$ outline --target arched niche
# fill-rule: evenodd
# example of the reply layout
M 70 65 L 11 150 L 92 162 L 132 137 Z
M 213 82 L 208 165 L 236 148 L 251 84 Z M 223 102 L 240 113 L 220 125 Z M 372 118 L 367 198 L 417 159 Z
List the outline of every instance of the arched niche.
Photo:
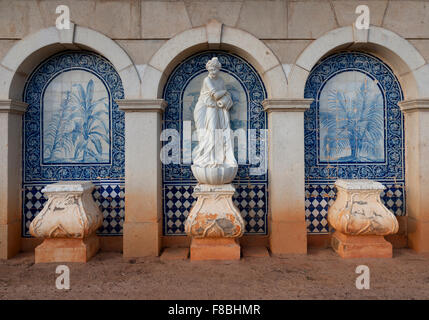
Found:
M 333 53 L 346 50 L 353 51 L 359 51 L 369 53 L 379 58 L 392 68 L 400 81 L 404 92 L 404 99 L 416 99 L 429 97 L 429 93 L 425 86 L 429 81 L 429 66 L 419 52 L 405 39 L 393 32 L 381 27 L 371 26 L 366 30 L 358 30 L 351 26 L 347 26 L 330 31 L 314 41 L 307 46 L 297 59 L 288 77 L 288 97 L 302 98 L 304 95 L 304 90 L 307 78 L 310 72 L 313 68 L 320 60 Z

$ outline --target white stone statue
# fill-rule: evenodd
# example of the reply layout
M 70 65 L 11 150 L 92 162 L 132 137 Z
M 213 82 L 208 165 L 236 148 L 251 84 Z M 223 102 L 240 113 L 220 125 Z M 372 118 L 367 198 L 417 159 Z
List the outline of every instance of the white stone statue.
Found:
M 219 75 L 221 65 L 215 56 L 206 65 L 209 75 L 204 79 L 199 98 L 194 111 L 194 118 L 199 143 L 193 152 L 194 163 L 191 167 L 193 173 L 199 183 L 194 189 L 194 194 L 197 198 L 197 202 L 193 206 L 185 222 L 185 232 L 192 237 L 191 250 L 191 260 L 231 260 L 240 259 L 240 246 L 236 240 L 244 234 L 244 222 L 239 210 L 234 204 L 232 199 L 235 189 L 231 183 L 237 173 L 238 165 L 233 152 L 233 144 L 229 111 L 233 104 L 231 96 L 226 89 L 223 80 Z
M 195 126 L 197 130 L 198 144 L 193 153 L 193 163 L 192 170 L 195 176 L 200 183 L 209 184 L 223 184 L 231 182 L 234 178 L 237 172 L 238 165 L 234 156 L 232 134 L 230 127 L 230 118 L 229 111 L 233 104 L 231 96 L 225 88 L 224 80 L 219 75 L 221 65 L 216 56 L 215 57 L 207 62 L 206 67 L 209 73 L 203 82 L 198 101 L 194 110 L 194 116 Z

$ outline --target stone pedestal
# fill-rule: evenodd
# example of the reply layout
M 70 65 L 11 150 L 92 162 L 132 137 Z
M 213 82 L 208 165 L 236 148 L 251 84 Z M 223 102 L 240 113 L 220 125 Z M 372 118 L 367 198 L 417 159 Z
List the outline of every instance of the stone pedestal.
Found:
M 34 236 L 40 238 L 45 238 L 44 242 L 35 249 L 35 263 L 50 262 L 87 262 L 99 249 L 99 240 L 95 233 L 102 223 L 103 216 L 100 210 L 92 198 L 92 192 L 94 185 L 90 182 L 59 182 L 46 186 L 42 191 L 47 195 L 48 200 L 43 209 L 32 222 L 30 226 L 30 233 Z
M 193 238 L 192 241 L 190 251 L 191 259 L 192 261 L 205 260 L 239 260 L 241 255 L 241 249 L 239 244 L 237 238 Z
M 392 257 L 392 245 L 384 239 L 385 235 L 393 234 L 397 233 L 399 226 L 396 217 L 385 207 L 380 198 L 380 193 L 384 190 L 384 186 L 379 182 L 367 180 L 338 180 L 334 183 L 337 189 L 337 198 L 328 211 L 328 223 L 336 230 L 332 238 L 332 247 L 342 258 Z
M 331 241 L 332 246 L 335 251 L 343 258 L 392 258 L 392 247 L 391 243 L 385 240 L 384 236 L 370 235 L 358 235 L 360 236 L 347 235 L 337 231 L 333 235 Z
M 94 234 L 93 234 L 86 238 L 48 238 L 44 240 L 44 242 L 35 249 L 35 263 L 65 262 L 87 262 L 96 254 L 100 246 L 98 237 Z
M 197 202 L 192 209 L 185 223 L 185 232 L 192 237 L 190 256 L 191 260 L 236 260 L 240 259 L 240 246 L 238 243 L 237 238 L 242 236 L 244 229 L 244 223 L 239 211 L 233 203 L 232 198 L 235 191 L 234 187 L 230 184 L 220 185 L 212 185 L 198 184 L 194 190 L 194 194 L 197 198 Z

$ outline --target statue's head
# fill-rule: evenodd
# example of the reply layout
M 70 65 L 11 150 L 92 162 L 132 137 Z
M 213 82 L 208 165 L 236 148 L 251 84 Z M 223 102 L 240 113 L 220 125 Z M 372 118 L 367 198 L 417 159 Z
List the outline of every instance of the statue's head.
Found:
M 217 57 L 213 57 L 212 59 L 207 62 L 206 67 L 209 73 L 209 76 L 213 78 L 216 78 L 222 66 Z

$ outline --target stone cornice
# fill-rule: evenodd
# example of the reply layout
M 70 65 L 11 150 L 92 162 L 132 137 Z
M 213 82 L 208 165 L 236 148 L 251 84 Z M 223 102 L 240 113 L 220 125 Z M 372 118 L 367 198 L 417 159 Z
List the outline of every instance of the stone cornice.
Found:
M 310 105 L 313 101 L 313 99 L 267 99 L 262 102 L 265 111 L 269 113 L 272 112 L 304 112 L 309 109 Z
M 7 99 L 5 100 L 0 100 L 0 113 L 7 113 L 22 114 L 26 111 L 28 104 L 26 103 L 14 100 Z
M 417 99 L 405 100 L 398 103 L 402 111 L 402 112 L 406 113 L 417 112 L 417 111 L 422 112 L 429 111 L 429 98 L 427 99 Z
M 162 113 L 167 105 L 166 101 L 162 99 L 119 99 L 115 100 L 119 107 L 119 109 L 125 112 L 158 112 Z

